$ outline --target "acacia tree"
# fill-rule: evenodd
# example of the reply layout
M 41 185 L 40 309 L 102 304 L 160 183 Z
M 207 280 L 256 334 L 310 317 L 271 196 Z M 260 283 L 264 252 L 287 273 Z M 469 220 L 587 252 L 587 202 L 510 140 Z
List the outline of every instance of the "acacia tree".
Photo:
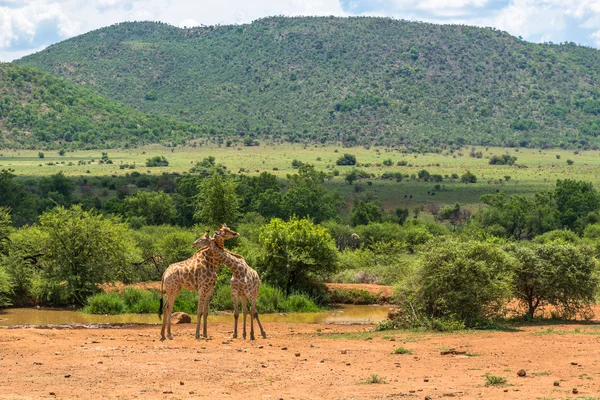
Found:
M 316 225 L 308 219 L 300 219 L 293 217 L 287 222 L 277 218 L 261 228 L 259 236 L 259 243 L 261 250 L 258 267 L 265 281 L 282 288 L 288 295 L 293 289 L 300 290 L 308 288 L 314 279 L 322 278 L 337 271 L 338 261 L 338 254 L 333 240 L 326 228 Z
M 528 307 L 527 316 L 532 319 L 539 307 L 549 304 L 557 307 L 564 317 L 571 317 L 580 312 L 589 310 L 589 305 L 595 301 L 595 295 L 600 282 L 596 273 L 598 262 L 594 257 L 592 249 L 586 246 L 580 246 L 560 241 L 546 243 L 542 245 L 511 245 L 506 248 L 518 261 L 515 270 L 513 285 L 514 296 Z
M 97 285 L 109 281 L 120 280 L 127 281 L 130 269 L 133 263 L 140 260 L 139 252 L 135 245 L 126 225 L 115 219 L 109 219 L 95 213 L 82 210 L 81 205 L 74 205 L 69 210 L 60 206 L 43 214 L 40 218 L 40 229 L 47 234 L 44 254 L 41 261 L 45 278 L 58 282 L 64 282 L 67 287 L 67 291 L 74 301 L 80 304 L 84 304 L 87 297 L 99 290 Z
M 135 195 L 127 197 L 125 201 L 126 212 L 129 217 L 139 217 L 143 218 L 145 224 L 154 225 L 168 224 L 177 216 L 172 197 L 168 194 L 161 191 L 158 192 L 144 191 L 139 190 Z
M 340 203 L 339 195 L 333 191 L 328 191 L 323 185 L 325 177 L 325 173 L 316 171 L 313 165 L 305 164 L 300 167 L 297 174 L 287 174 L 289 187 L 283 196 L 282 203 L 283 209 L 288 216 L 309 217 L 313 218 L 315 222 L 319 223 L 325 220 L 334 219 L 339 215 L 335 207 Z
M 236 188 L 237 184 L 233 178 L 224 176 L 218 173 L 214 173 L 213 175 L 202 180 L 199 185 L 199 192 L 197 200 L 195 218 L 210 226 L 217 226 L 220 224 L 227 224 L 234 225 L 238 216 L 239 201 L 236 192 Z

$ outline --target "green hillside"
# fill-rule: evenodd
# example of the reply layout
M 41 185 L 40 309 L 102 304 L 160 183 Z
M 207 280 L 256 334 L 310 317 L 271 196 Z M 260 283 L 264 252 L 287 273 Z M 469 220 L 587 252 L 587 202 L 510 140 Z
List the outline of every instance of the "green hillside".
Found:
M 63 147 L 78 148 L 111 147 L 160 142 L 178 143 L 184 141 L 187 137 L 201 135 L 202 129 L 187 123 L 174 122 L 163 117 L 147 115 L 139 111 L 116 103 L 88 89 L 29 67 L 6 64 L 0 64 L 0 148 L 12 147 L 19 148 Z
M 218 134 L 279 137 L 289 140 L 343 141 L 347 144 L 377 143 L 429 149 L 458 144 L 582 148 L 596 148 L 600 142 L 600 51 L 571 44 L 531 44 L 496 29 L 408 22 L 383 18 L 271 17 L 245 25 L 200 27 L 184 29 L 153 22 L 123 23 L 91 32 L 57 44 L 39 53 L 23 58 L 19 63 L 31 65 L 86 86 L 117 101 L 143 111 L 214 127 Z

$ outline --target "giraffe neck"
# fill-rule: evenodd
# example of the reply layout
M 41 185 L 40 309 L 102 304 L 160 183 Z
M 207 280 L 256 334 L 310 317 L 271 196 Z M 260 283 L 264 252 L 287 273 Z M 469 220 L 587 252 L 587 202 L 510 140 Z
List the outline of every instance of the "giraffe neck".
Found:
M 218 253 L 220 257 L 220 261 L 228 268 L 231 270 L 234 275 L 242 273 L 246 268 L 243 262 L 240 262 L 240 258 L 236 257 L 235 255 L 230 253 L 222 247 L 218 245 L 215 240 L 216 249 L 215 249 Z
M 195 253 L 192 257 L 194 260 L 196 268 L 204 267 L 215 270 L 218 269 L 218 259 L 215 259 L 214 255 L 209 248 L 202 248 Z

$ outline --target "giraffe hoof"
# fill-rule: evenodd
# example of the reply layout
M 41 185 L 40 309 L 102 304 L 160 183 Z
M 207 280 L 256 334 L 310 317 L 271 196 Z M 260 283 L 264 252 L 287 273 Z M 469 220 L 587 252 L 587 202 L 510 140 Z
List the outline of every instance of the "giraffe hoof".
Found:
M 173 340 L 173 336 L 171 335 L 169 335 L 168 338 L 169 340 Z
M 166 338 L 165 337 L 161 337 L 160 341 L 162 342 L 165 341 Z

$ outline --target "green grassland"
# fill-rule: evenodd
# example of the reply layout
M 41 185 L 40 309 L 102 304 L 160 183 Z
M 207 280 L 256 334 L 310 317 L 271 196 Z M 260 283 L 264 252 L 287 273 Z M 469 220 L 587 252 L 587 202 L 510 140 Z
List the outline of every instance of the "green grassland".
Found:
M 17 175 L 27 177 L 52 175 L 61 171 L 68 176 L 122 176 L 135 171 L 144 174 L 180 173 L 185 175 L 195 163 L 209 156 L 214 156 L 217 163 L 225 164 L 232 172 L 253 175 L 266 171 L 284 179 L 287 175 L 296 171 L 292 166 L 293 159 L 312 164 L 318 169 L 327 172 L 339 171 L 339 177 L 332 174 L 326 184 L 330 189 L 337 189 L 349 204 L 355 196 L 373 196 L 385 208 L 425 206 L 429 204 L 453 204 L 457 202 L 475 211 L 479 204 L 481 195 L 502 190 L 509 194 L 523 194 L 528 195 L 553 187 L 557 179 L 573 179 L 589 181 L 600 186 L 600 151 L 590 151 L 576 152 L 557 149 L 544 150 L 483 147 L 475 148 L 483 153 L 483 158 L 469 157 L 470 148 L 465 147 L 460 151 L 437 154 L 404 154 L 397 150 L 380 147 L 352 147 L 288 144 L 266 144 L 250 147 L 222 147 L 212 144 L 204 144 L 196 147 L 191 146 L 171 148 L 155 145 L 131 149 L 113 149 L 105 150 L 113 164 L 100 164 L 102 150 L 77 150 L 60 156 L 57 151 L 44 151 L 44 158 L 38 158 L 38 151 L 18 150 L 6 150 L 0 153 L 0 169 L 13 169 Z M 400 181 L 380 179 L 381 174 L 388 172 L 401 172 L 409 175 L 416 174 L 422 169 L 444 176 L 455 174 L 460 176 L 469 170 L 477 175 L 477 183 L 466 184 L 457 179 L 443 178 L 440 190 L 433 189 L 436 183 L 407 178 Z M 350 185 L 344 179 L 345 174 L 352 170 L 352 166 L 338 166 L 334 163 L 344 153 L 355 154 L 361 169 L 376 176 L 359 180 Z M 518 158 L 515 166 L 489 165 L 489 156 L 508 153 Z M 145 167 L 145 159 L 161 154 L 170 162 L 168 167 Z M 393 160 L 393 166 L 385 167 L 382 162 L 387 159 Z M 135 169 L 121 169 L 124 164 L 135 165 Z M 405 159 L 408 165 L 398 167 L 397 162 Z M 574 160 L 574 165 L 567 165 L 568 159 Z M 505 176 L 511 176 L 507 182 Z

